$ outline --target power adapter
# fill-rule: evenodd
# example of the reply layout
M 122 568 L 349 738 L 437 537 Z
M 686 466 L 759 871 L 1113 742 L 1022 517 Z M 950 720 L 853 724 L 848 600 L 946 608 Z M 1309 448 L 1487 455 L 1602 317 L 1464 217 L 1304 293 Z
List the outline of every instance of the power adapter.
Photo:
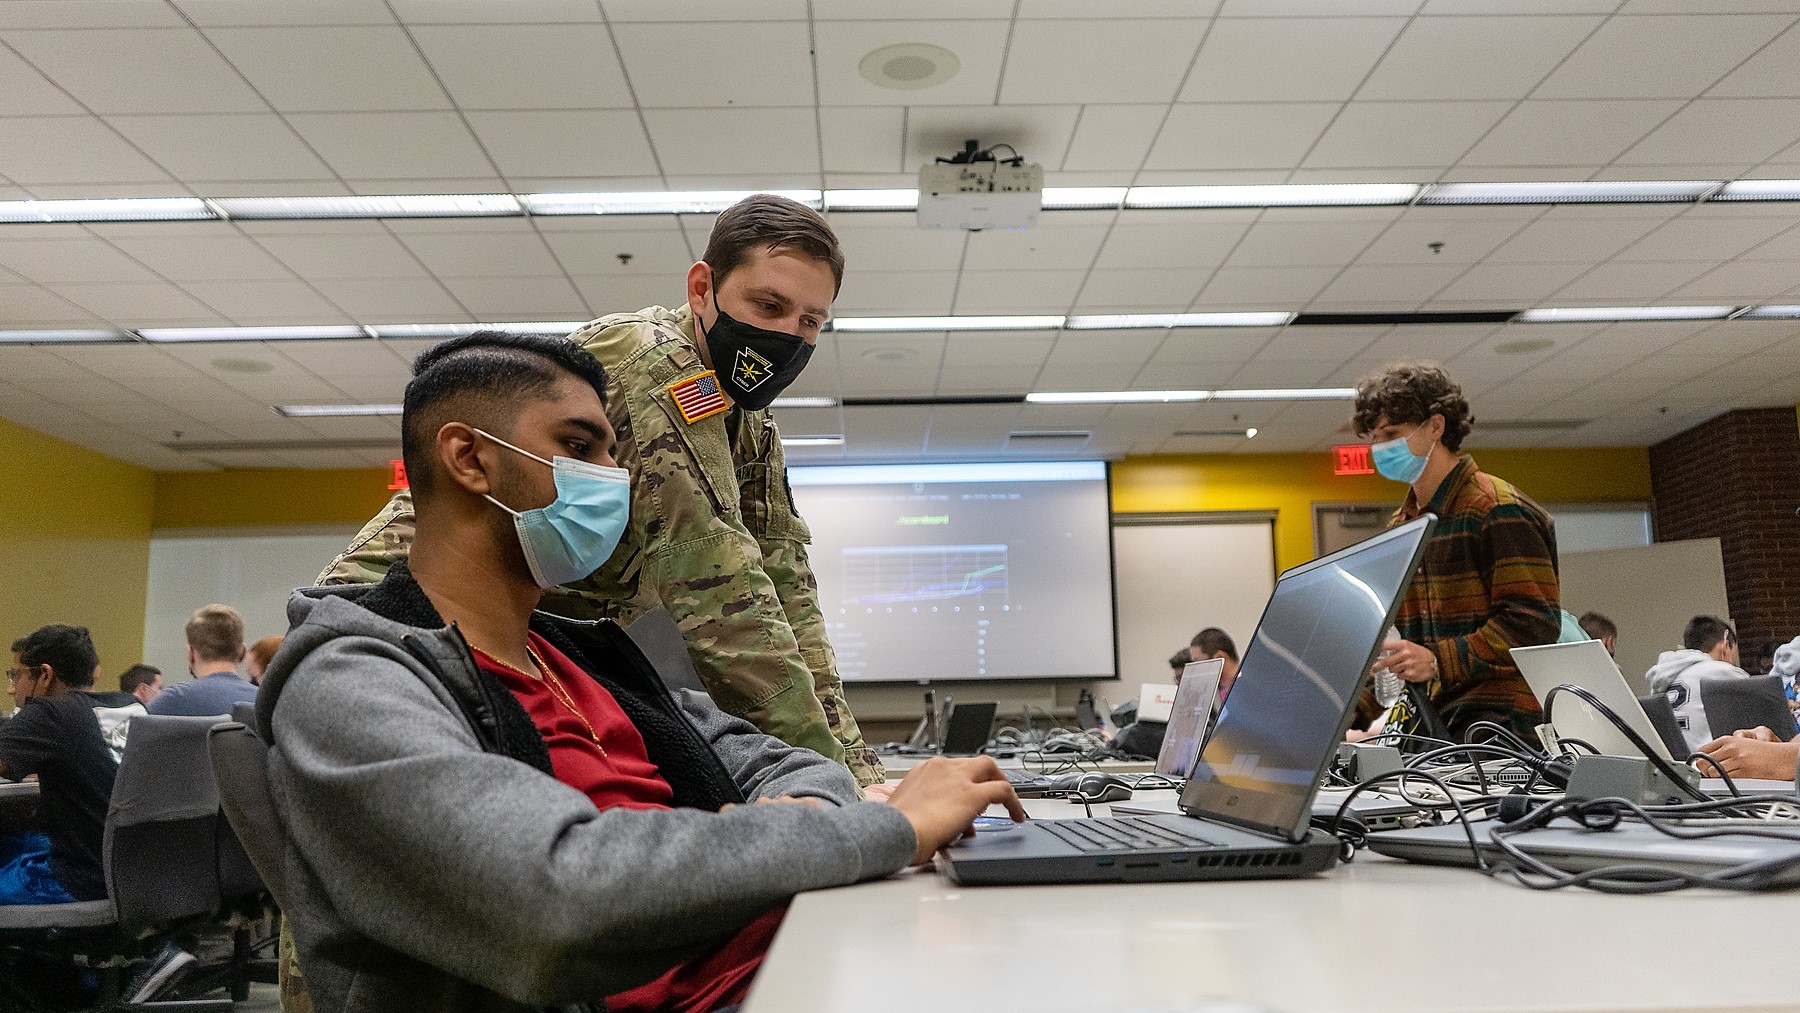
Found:
M 1400 751 L 1396 746 L 1374 744 L 1352 743 L 1341 743 L 1338 748 L 1337 762 L 1341 775 L 1354 784 L 1401 770 L 1405 764 Z
M 1694 800 L 1695 796 L 1646 759 L 1638 758 L 1584 754 L 1576 757 L 1566 790 L 1567 797 L 1576 799 L 1623 798 L 1641 805 L 1672 805 Z M 1698 789 L 1699 774 L 1690 768 L 1675 767 L 1689 788 Z

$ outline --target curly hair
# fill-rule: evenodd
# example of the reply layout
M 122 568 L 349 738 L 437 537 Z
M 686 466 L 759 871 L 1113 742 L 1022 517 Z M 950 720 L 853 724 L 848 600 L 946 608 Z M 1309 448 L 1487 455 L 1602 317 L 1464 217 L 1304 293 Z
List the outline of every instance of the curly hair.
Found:
M 1365 378 L 1357 384 L 1352 427 L 1359 437 L 1367 437 L 1385 416 L 1388 423 L 1424 424 L 1434 413 L 1444 417 L 1445 429 L 1441 442 L 1452 453 L 1457 453 L 1475 421 L 1461 388 L 1441 367 L 1416 363 L 1397 363 Z

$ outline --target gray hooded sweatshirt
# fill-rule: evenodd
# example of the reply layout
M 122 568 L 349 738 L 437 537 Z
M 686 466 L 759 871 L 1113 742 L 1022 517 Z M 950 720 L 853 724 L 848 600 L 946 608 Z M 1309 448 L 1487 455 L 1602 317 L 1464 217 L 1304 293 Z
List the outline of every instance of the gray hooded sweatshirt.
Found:
M 1703 680 L 1750 677 L 1741 668 L 1713 658 L 1703 651 L 1685 649 L 1661 652 L 1656 664 L 1647 671 L 1646 679 L 1651 691 L 1668 695 L 1689 750 L 1695 751 L 1715 738 L 1705 713 L 1701 697 Z
M 270 666 L 258 704 L 259 732 L 270 745 L 270 790 L 287 839 L 288 915 L 311 996 L 318 1013 L 416 1011 L 512 1011 L 598 1007 L 604 996 L 635 986 L 723 943 L 742 925 L 800 892 L 890 875 L 908 863 L 917 843 L 908 820 L 890 806 L 859 801 L 849 772 L 815 753 L 786 746 L 692 692 L 671 696 L 616 625 L 534 617 L 533 630 L 547 636 L 619 699 L 675 793 L 677 809 L 598 811 L 586 796 L 551 777 L 547 751 L 516 700 L 477 666 L 458 630 L 445 626 L 402 564 L 381 584 L 299 590 L 289 602 L 290 632 Z M 725 802 L 781 795 L 820 799 L 825 806 L 745 805 L 717 813 Z

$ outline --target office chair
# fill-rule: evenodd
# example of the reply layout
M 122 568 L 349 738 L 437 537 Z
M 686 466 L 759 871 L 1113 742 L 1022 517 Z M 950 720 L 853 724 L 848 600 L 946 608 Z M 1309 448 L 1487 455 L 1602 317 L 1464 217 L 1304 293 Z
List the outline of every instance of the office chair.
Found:
M 1715 736 L 1725 736 L 1742 729 L 1764 726 L 1770 728 L 1783 742 L 1792 739 L 1797 731 L 1794 717 L 1788 707 L 1780 676 L 1771 675 L 1746 678 L 1701 679 L 1700 697 L 1708 724 Z
M 1658 736 L 1672 757 L 1683 758 L 1690 752 L 1668 696 L 1661 692 L 1638 697 L 1638 701 Z
M 128 965 L 154 956 L 172 937 L 207 924 L 217 913 L 220 896 L 215 848 L 219 803 L 206 753 L 207 734 L 215 718 L 142 715 L 133 720 L 104 826 L 102 857 L 108 896 L 103 900 L 64 904 L 0 906 L 0 954 L 71 967 L 86 965 L 99 976 L 98 1010 L 175 1010 L 229 1013 L 230 1000 L 129 1003 L 120 996 Z M 43 1008 L 25 983 L 0 977 L 0 998 L 10 996 L 27 1010 Z

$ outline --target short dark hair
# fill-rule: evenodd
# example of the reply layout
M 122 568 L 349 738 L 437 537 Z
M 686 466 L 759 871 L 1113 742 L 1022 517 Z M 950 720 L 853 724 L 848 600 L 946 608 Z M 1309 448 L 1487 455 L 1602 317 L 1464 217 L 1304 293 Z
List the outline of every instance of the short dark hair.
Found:
M 1209 656 L 1222 653 L 1234 662 L 1240 660 L 1233 640 L 1223 630 L 1215 627 L 1209 627 L 1196 634 L 1192 640 L 1190 646 Z
M 50 624 L 14 641 L 11 650 L 18 654 L 23 665 L 34 668 L 43 665 L 49 665 L 57 679 L 67 686 L 78 689 L 93 686 L 93 673 L 100 662 L 89 632 L 85 627 L 62 624 Z
M 806 205 L 785 197 L 769 194 L 755 194 L 741 200 L 724 210 L 715 222 L 702 258 L 712 269 L 715 285 L 747 260 L 752 250 L 794 249 L 829 265 L 836 284 L 834 293 L 840 290 L 846 263 L 837 236 L 822 214 Z
M 160 678 L 162 674 L 160 670 L 150 665 L 140 663 L 132 666 L 122 673 L 119 680 L 120 692 L 133 693 L 141 686 L 151 684 Z
M 1610 637 L 1617 638 L 1618 630 L 1614 622 L 1606 616 L 1595 611 L 1589 611 L 1579 617 L 1578 622 L 1583 631 L 1587 633 L 1590 638 L 1598 640 Z
M 1173 654 L 1169 660 L 1169 666 L 1173 669 L 1181 669 L 1194 660 L 1188 648 L 1184 647 Z
M 1441 367 L 1418 363 L 1397 363 L 1364 378 L 1356 386 L 1353 420 L 1354 431 L 1360 437 L 1367 437 L 1378 425 L 1384 416 L 1389 423 L 1423 424 L 1434 414 L 1442 415 L 1446 422 L 1441 444 L 1452 453 L 1458 452 L 1474 423 L 1469 404 L 1461 389 Z
M 1708 653 L 1722 640 L 1729 644 L 1736 644 L 1737 637 L 1730 624 L 1717 617 L 1708 615 L 1700 615 L 1692 618 L 1685 628 L 1682 642 L 1684 648 Z
M 524 401 L 547 392 L 567 373 L 591 385 L 604 406 L 607 373 L 591 353 L 567 338 L 483 330 L 440 342 L 417 356 L 403 397 L 402 452 L 409 483 L 415 493 L 429 493 L 435 469 L 435 440 L 438 429 L 449 420 L 442 410 L 457 401 L 457 411 L 489 412 L 509 406 L 515 409 Z

